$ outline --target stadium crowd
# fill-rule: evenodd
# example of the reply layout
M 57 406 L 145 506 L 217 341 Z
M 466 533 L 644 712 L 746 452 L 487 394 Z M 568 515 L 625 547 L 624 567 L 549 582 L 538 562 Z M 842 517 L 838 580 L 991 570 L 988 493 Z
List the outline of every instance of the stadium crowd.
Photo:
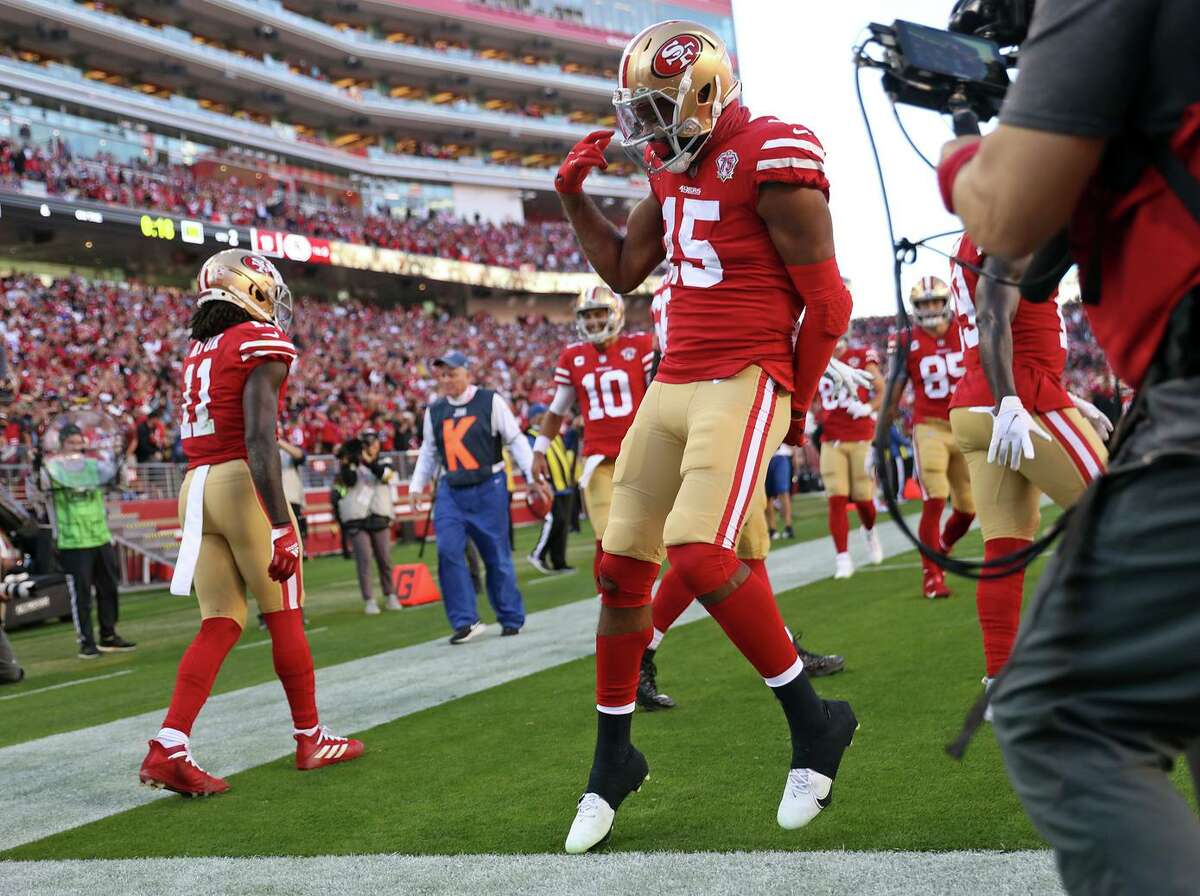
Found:
M 471 356 L 479 379 L 510 397 L 518 413 L 551 397 L 551 373 L 560 348 L 577 337 L 572 325 L 531 316 L 506 322 L 482 313 L 468 317 L 424 310 L 300 299 L 292 335 L 301 353 L 287 386 L 286 436 L 311 452 L 328 452 L 366 426 L 382 433 L 385 451 L 417 447 L 420 438 L 417 420 L 436 385 L 427 362 L 453 347 Z M 90 282 L 74 276 L 47 281 L 33 276 L 16 275 L 0 279 L 0 314 L 17 397 L 3 421 L 4 461 L 26 457 L 46 423 L 63 410 L 85 406 L 104 408 L 128 429 L 130 451 L 139 461 L 180 459 L 176 426 L 179 373 L 192 303 L 185 291 L 141 283 Z M 1065 310 L 1071 344 L 1070 385 L 1082 396 L 1093 400 L 1111 398 L 1114 381 L 1077 305 Z M 885 350 L 892 318 L 878 317 L 854 320 L 852 337 Z
M 479 221 L 469 222 L 447 214 L 396 217 L 333 201 L 323 195 L 298 189 L 292 191 L 233 178 L 198 178 L 189 167 L 160 164 L 127 165 L 104 157 L 89 159 L 75 158 L 61 140 L 40 147 L 0 139 L 0 185 L 20 188 L 25 181 L 42 184 L 49 195 L 173 213 L 216 223 L 281 229 L 311 236 L 521 269 L 537 258 L 540 269 L 555 271 L 582 271 L 588 268 L 569 225 L 559 221 L 495 224 Z

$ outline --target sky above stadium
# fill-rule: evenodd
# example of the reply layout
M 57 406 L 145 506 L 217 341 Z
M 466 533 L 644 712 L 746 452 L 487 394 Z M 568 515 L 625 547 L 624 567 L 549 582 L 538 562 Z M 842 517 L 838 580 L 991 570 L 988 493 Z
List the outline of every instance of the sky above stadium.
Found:
M 810 127 L 825 146 L 838 257 L 843 275 L 852 279 L 856 316 L 895 313 L 891 255 L 879 185 L 855 93 L 851 50 L 869 21 L 888 23 L 899 18 L 944 28 L 953 0 L 854 0 L 848 3 L 782 2 L 775 0 L 733 0 L 739 67 L 744 87 L 744 98 L 754 114 L 768 114 Z M 899 131 L 875 71 L 862 72 L 863 93 L 881 155 L 898 237 L 919 238 L 959 226 L 942 208 L 933 172 L 916 156 Z M 941 144 L 952 136 L 947 119 L 921 110 L 901 106 L 900 114 L 911 136 L 927 157 L 936 160 Z M 902 281 L 905 289 L 925 273 L 946 277 L 946 259 L 923 251 L 916 264 L 905 269 Z M 949 249 L 953 242 L 942 241 L 942 249 Z

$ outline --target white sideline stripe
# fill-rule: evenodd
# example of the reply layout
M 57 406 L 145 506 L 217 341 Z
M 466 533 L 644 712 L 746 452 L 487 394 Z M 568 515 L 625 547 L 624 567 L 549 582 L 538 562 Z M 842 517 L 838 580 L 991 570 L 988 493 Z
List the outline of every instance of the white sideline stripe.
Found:
M 322 721 L 339 732 L 360 731 L 593 654 L 597 605 L 594 598 L 588 598 L 531 614 L 520 638 L 483 637 L 473 642 L 474 663 L 462 663 L 460 650 L 442 638 L 316 670 L 318 699 L 326 714 Z M 0 748 L 0 766 L 5 786 L 0 788 L 0 851 L 172 795 L 136 786 L 136 772 L 150 737 L 161 727 L 163 708 L 107 723 Z M 275 679 L 262 684 L 218 695 L 209 700 L 190 743 L 194 757 L 211 773 L 224 777 L 293 753 L 292 723 Z M 766 564 L 777 593 L 830 577 L 834 564 L 833 542 L 827 536 L 773 551 Z M 891 521 L 876 526 L 887 557 L 913 548 Z M 693 602 L 675 625 L 708 617 L 701 606 Z M 866 565 L 865 548 L 857 538 L 851 552 L 857 564 Z M 80 742 L 104 744 L 104 749 L 79 751 Z M 914 578 L 914 595 L 920 582 Z
M 263 639 L 238 645 L 233 649 L 237 650 L 253 648 L 271 644 L 271 639 L 269 636 Z M 305 630 L 306 637 L 316 633 L 327 630 L 329 626 L 322 626 L 315 628 Z
M 114 678 L 133 673 L 134 669 L 125 669 L 107 674 L 56 684 L 1 697 L 0 701 L 12 700 L 36 694 L 74 686 L 91 682 Z
M 190 896 L 247 896 L 279 892 L 297 896 L 376 896 L 381 893 L 559 896 L 566 894 L 609 894 L 650 893 L 656 896 L 740 896 L 750 893 L 766 896 L 892 896 L 961 896 L 966 893 L 996 896 L 1058 896 L 1062 893 L 1050 851 L 868 852 L 778 852 L 728 853 L 629 852 L 588 855 L 381 855 L 249 858 L 189 858 L 71 861 L 7 862 L 2 865 L 6 888 L 23 896 L 95 896 L 98 881 L 120 881 L 120 891 L 129 896 L 160 896 L 164 893 L 186 893 Z

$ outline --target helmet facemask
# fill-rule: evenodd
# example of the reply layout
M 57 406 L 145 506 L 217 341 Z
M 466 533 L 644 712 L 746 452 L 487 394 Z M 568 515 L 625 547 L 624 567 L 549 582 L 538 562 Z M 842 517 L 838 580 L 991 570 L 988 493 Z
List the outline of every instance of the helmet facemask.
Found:
M 953 318 L 949 287 L 938 277 L 923 277 L 912 289 L 909 297 L 913 312 L 913 316 L 919 326 L 926 329 L 935 329 L 944 323 L 948 324 Z
M 623 329 L 625 319 L 624 304 L 620 296 L 605 287 L 593 287 L 585 291 L 575 302 L 575 322 L 577 332 L 581 339 L 596 345 L 603 345 L 614 339 Z M 602 325 L 597 326 L 599 319 L 598 311 L 606 312 Z
M 621 147 L 632 160 L 652 176 L 666 170 L 678 174 L 684 172 L 699 153 L 710 132 L 702 130 L 700 123 L 694 118 L 678 121 L 681 111 L 677 96 L 679 92 L 671 88 L 654 90 L 640 88 L 632 96 L 627 88 L 617 90 L 614 95 L 614 105 L 618 126 L 623 136 Z

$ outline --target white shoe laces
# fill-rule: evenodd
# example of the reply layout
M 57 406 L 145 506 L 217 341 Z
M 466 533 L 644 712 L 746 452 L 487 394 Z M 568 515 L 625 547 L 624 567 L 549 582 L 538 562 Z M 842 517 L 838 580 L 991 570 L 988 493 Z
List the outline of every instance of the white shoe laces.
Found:
M 348 738 L 333 734 L 327 726 L 321 725 L 318 730 L 317 735 L 317 740 L 318 744 L 327 741 L 336 741 L 343 742 L 348 740 Z
M 194 767 L 199 771 L 207 774 L 194 760 L 187 745 L 183 745 L 174 749 L 174 752 L 168 753 L 168 758 L 173 759 L 182 759 L 186 762 Z
M 813 791 L 811 785 L 810 770 L 806 768 L 789 770 L 786 789 L 787 796 L 792 799 L 801 799 L 807 796 L 813 796 Z
M 605 800 L 596 793 L 588 792 L 583 795 L 579 802 L 577 812 L 577 819 L 595 820 L 601 814 L 602 808 L 607 805 Z

